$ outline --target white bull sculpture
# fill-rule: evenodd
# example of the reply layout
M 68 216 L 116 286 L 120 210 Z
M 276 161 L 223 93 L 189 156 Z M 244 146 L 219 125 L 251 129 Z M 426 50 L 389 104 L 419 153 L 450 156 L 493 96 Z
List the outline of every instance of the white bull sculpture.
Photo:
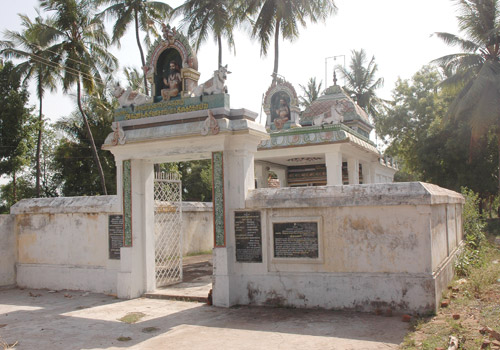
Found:
M 225 82 L 227 78 L 227 74 L 230 74 L 231 72 L 227 70 L 227 65 L 223 66 L 220 66 L 218 70 L 214 71 L 214 76 L 203 84 L 199 85 L 193 90 L 192 97 L 213 94 L 227 93 L 227 86 L 225 86 Z
M 120 107 L 123 108 L 133 106 L 137 106 L 153 102 L 153 97 L 148 96 L 140 92 L 134 91 L 129 87 L 125 90 L 118 83 L 114 88 L 113 94 L 118 100 Z

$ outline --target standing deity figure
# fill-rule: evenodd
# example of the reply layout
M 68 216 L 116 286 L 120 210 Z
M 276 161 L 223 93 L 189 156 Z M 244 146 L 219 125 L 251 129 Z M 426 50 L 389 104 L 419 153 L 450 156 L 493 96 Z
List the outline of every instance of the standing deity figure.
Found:
M 284 98 L 280 98 L 280 105 L 278 109 L 276 109 L 276 113 L 279 117 L 274 120 L 274 123 L 277 129 L 282 129 L 284 125 L 290 118 L 290 110 Z
M 165 101 L 169 101 L 171 97 L 176 97 L 181 90 L 182 86 L 182 82 L 181 78 L 180 69 L 178 65 L 175 61 L 170 61 L 170 71 L 168 77 L 163 78 L 163 81 L 165 88 L 161 90 L 162 99 Z

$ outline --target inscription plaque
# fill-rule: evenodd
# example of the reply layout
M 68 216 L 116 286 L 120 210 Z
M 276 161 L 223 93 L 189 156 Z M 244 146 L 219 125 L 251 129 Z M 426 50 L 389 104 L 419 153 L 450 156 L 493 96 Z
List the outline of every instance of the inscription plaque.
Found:
M 236 262 L 262 262 L 262 244 L 261 221 L 261 216 L 260 211 L 241 211 L 239 212 L 235 212 L 235 228 L 236 250 Z
M 310 258 L 317 259 L 319 256 L 318 233 L 318 222 L 285 222 L 283 223 L 274 223 L 273 226 L 274 252 L 274 258 Z
M 109 259 L 120 259 L 120 249 L 123 245 L 124 232 L 123 221 L 123 215 L 109 215 L 108 220 L 109 247 Z

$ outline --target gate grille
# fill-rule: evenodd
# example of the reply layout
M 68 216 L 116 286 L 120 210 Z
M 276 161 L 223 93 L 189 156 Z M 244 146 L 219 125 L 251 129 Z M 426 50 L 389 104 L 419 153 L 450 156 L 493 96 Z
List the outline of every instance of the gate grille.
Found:
M 160 287 L 175 283 L 182 282 L 182 185 L 178 174 L 172 173 L 156 173 L 154 184 L 154 203 L 155 213 L 154 217 L 155 225 L 155 260 L 156 286 Z

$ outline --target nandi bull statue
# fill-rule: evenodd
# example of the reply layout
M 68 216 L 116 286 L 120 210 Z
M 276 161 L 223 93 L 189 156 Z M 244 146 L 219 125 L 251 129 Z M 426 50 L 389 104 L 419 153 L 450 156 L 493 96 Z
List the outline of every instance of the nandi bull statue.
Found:
M 232 73 L 227 69 L 227 65 L 223 66 L 221 65 L 218 70 L 214 71 L 214 76 L 203 84 L 199 85 L 194 89 L 192 93 L 192 97 L 213 94 L 227 93 L 227 86 L 225 86 L 225 81 L 227 78 L 227 74 Z
M 122 108 L 133 106 L 137 106 L 153 102 L 153 98 L 142 93 L 133 90 L 129 87 L 125 90 L 117 83 L 114 88 L 113 94 L 118 100 L 121 109 Z

